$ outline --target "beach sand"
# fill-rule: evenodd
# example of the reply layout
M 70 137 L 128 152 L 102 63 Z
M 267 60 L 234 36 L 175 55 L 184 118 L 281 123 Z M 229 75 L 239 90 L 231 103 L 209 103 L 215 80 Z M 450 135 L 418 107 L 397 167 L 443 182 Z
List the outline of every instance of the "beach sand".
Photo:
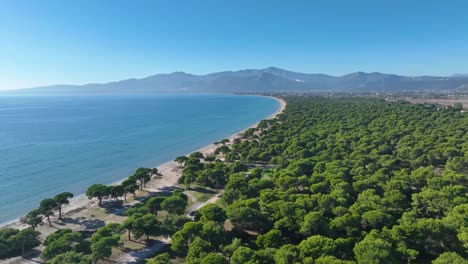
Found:
M 82 194 L 70 200 L 70 204 L 63 206 L 62 213 L 64 219 L 85 219 L 90 216 L 108 223 L 122 221 L 121 217 L 111 214 L 108 216 L 102 218 L 95 214 L 99 207 L 96 199 L 89 200 L 86 195 Z M 146 185 L 143 192 L 137 193 L 140 197 L 149 195 L 150 193 L 159 192 L 168 188 L 178 187 L 177 181 L 182 172 L 180 167 L 175 161 L 170 161 L 157 166 L 158 171 L 163 175 L 156 179 L 149 181 Z M 56 215 L 50 218 L 53 222 L 53 225 L 58 226 L 61 228 L 70 228 L 74 230 L 77 230 L 91 227 L 89 226 L 84 227 L 82 222 L 78 221 L 75 221 L 71 223 L 64 223 L 65 221 L 59 221 Z M 51 228 L 46 224 L 44 219 L 44 224 L 37 228 L 41 233 L 41 237 L 44 238 L 49 234 L 57 231 L 56 227 Z M 3 225 L 0 228 L 8 228 L 23 229 L 29 227 L 28 225 L 21 223 L 19 219 Z M 286 104 L 284 100 L 275 97 L 271 97 L 279 102 L 280 106 L 275 113 L 274 113 L 265 119 L 272 119 L 284 111 Z M 211 144 L 193 152 L 198 151 L 206 155 L 212 154 L 218 146 L 214 144 Z M 241 133 L 250 128 L 256 127 L 258 123 L 253 125 L 228 137 L 231 143 L 235 137 L 239 137 Z M 125 204 L 126 205 L 130 205 L 140 202 L 135 200 Z M 118 184 L 119 182 L 113 183 Z

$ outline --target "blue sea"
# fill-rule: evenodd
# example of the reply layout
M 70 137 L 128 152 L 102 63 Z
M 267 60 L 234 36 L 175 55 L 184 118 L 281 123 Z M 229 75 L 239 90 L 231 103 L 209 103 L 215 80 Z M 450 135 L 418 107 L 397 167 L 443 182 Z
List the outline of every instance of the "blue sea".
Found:
M 271 98 L 256 96 L 246 96 L 219 94 L 146 94 L 142 95 L 0 95 L 0 223 L 8 222 L 22 216 L 32 209 L 36 208 L 41 200 L 64 191 L 69 191 L 77 195 L 84 193 L 88 186 L 95 183 L 110 184 L 127 177 L 139 166 L 153 167 L 236 133 L 269 116 L 278 109 L 279 103 Z

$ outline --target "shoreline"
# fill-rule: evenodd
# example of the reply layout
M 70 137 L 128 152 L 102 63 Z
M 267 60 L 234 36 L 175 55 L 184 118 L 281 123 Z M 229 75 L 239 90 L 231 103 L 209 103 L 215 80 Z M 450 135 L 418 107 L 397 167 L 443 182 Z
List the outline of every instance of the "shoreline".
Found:
M 144 189 L 151 191 L 160 191 L 160 189 L 177 185 L 177 179 L 181 176 L 177 173 L 179 166 L 175 161 L 168 161 L 155 166 L 163 176 L 160 178 L 149 181 Z M 83 210 L 97 204 L 95 200 L 89 200 L 86 195 L 83 193 L 71 198 L 69 205 L 64 205 L 62 209 L 62 216 L 68 216 L 73 215 L 74 212 Z M 30 227 L 26 224 L 20 222 L 21 217 L 14 220 L 0 224 L 0 229 L 12 228 L 15 229 L 22 229 Z M 283 99 L 271 96 L 262 96 L 276 100 L 279 104 L 278 110 L 262 120 L 267 120 L 275 118 L 278 115 L 283 112 L 286 107 L 286 103 Z M 204 154 L 211 153 L 218 147 L 213 143 L 185 154 L 186 155 L 197 151 Z M 261 120 L 252 125 L 233 134 L 227 137 L 231 142 L 242 133 L 249 129 L 257 126 Z M 123 179 L 113 182 L 107 185 L 117 185 L 128 178 L 123 178 Z M 56 220 L 56 215 L 50 219 Z M 258 97 L 262 95 L 254 95 Z

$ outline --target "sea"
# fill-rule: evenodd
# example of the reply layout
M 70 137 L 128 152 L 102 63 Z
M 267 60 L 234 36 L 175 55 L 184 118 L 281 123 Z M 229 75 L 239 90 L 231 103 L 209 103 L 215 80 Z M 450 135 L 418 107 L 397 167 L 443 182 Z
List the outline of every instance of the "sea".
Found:
M 229 136 L 244 129 L 269 116 L 279 108 L 278 101 L 270 97 L 223 94 L 158 94 L 86 95 L 6 95 L 0 95 L 0 224 L 4 224 L 20 217 L 38 206 L 41 200 L 65 191 L 72 192 L 76 196 L 84 193 L 89 186 L 95 183 L 111 184 L 129 176 L 139 167 L 154 167 Z

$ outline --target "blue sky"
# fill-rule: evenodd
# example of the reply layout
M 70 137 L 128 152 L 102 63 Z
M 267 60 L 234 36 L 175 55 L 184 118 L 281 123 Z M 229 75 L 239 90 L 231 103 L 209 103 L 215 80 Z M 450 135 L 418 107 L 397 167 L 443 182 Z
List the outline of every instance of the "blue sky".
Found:
M 450 75 L 454 73 L 468 73 L 468 1 L 375 1 L 344 0 L 310 1 L 216 0 L 168 1 L 43 0 L 39 1 L 1 0 L 0 5 L 0 90 L 54 84 L 81 84 L 93 82 L 104 82 L 176 71 L 183 71 L 198 74 L 220 71 L 274 66 L 301 72 L 341 75 L 357 71 L 393 73 L 407 75 Z

